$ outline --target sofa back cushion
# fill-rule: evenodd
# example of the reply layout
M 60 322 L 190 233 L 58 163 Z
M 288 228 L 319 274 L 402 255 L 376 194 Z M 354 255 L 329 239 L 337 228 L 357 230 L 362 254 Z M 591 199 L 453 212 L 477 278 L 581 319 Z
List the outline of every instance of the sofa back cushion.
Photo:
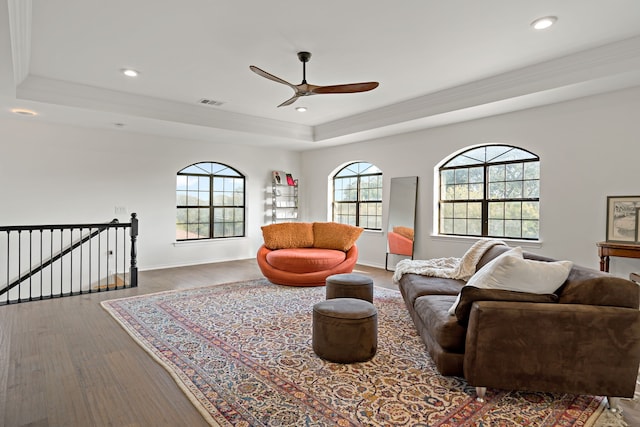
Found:
M 623 307 L 635 309 L 639 309 L 640 286 L 632 281 L 609 275 L 594 277 L 579 281 L 568 281 L 559 291 L 559 303 Z
M 468 323 L 472 305 L 474 301 L 500 301 L 523 302 L 548 303 L 554 303 L 558 302 L 558 296 L 552 293 L 546 294 L 539 294 L 527 292 L 512 291 L 499 289 L 484 289 L 473 286 L 465 286 L 461 289 L 459 302 L 455 309 L 455 313 L 458 323 L 466 327 Z
M 314 246 L 314 237 L 313 226 L 311 223 L 299 222 L 288 222 L 286 223 L 272 224 L 261 227 L 265 246 L 270 249 L 307 248 Z
M 363 228 L 349 225 L 332 222 L 313 222 L 313 247 L 317 248 L 341 250 L 346 252 L 353 246 L 360 235 L 363 231 Z

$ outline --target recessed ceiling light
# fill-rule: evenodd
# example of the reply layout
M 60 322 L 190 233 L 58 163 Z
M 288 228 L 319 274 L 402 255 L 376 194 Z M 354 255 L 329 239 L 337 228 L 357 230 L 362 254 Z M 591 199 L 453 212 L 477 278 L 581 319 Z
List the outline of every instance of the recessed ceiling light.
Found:
M 13 113 L 25 116 L 35 116 L 38 114 L 34 111 L 26 109 L 15 108 L 10 111 Z
M 123 69 L 121 70 L 124 75 L 130 77 L 137 77 L 139 74 L 139 72 L 133 69 Z
M 534 20 L 531 24 L 532 27 L 537 30 L 541 30 L 546 29 L 550 27 L 557 21 L 557 17 L 553 16 L 547 16 Z
M 301 112 L 306 112 L 307 110 L 307 108 L 305 107 L 299 106 L 301 107 L 297 107 L 296 110 L 296 111 Z

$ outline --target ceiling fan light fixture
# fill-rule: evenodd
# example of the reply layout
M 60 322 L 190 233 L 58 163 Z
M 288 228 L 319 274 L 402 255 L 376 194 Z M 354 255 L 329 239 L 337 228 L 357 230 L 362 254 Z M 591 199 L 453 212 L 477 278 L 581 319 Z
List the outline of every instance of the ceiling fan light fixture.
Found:
M 555 16 L 547 16 L 545 17 L 539 18 L 533 21 L 531 24 L 532 27 L 537 30 L 541 30 L 546 29 L 554 25 L 558 18 Z
M 125 68 L 120 71 L 126 76 L 129 77 L 137 77 L 139 74 L 140 73 L 136 70 L 127 68 Z
M 296 111 L 301 112 L 305 112 L 307 111 L 307 107 L 301 106 L 300 107 L 296 107 Z

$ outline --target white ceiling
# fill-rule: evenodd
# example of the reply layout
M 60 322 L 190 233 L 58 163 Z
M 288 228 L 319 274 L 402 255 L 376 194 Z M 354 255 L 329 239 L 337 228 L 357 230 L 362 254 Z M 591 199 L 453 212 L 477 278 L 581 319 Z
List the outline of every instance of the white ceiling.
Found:
M 0 117 L 17 117 L 9 111 L 20 106 L 38 111 L 37 120 L 178 137 L 308 149 L 350 142 L 497 114 L 594 94 L 640 85 L 640 0 L 548 0 L 526 1 L 502 0 L 405 0 L 398 2 L 375 0 L 280 0 L 276 1 L 168 0 L 6 0 L 0 7 Z M 303 49 L 313 54 L 306 71 L 309 84 L 324 85 L 372 81 L 380 82 L 379 88 L 365 93 L 320 95 L 302 98 L 289 107 L 275 107 L 293 94 L 290 88 L 258 76 L 248 69 L 253 64 L 296 85 L 302 80 L 302 65 L 295 54 Z M 558 16 L 556 25 L 545 31 L 534 31 L 529 25 L 534 19 L 548 15 Z M 124 77 L 119 71 L 127 66 L 141 72 L 136 79 Z M 218 107 L 197 104 L 202 97 L 225 103 Z M 307 113 L 296 112 L 295 106 L 308 106 Z

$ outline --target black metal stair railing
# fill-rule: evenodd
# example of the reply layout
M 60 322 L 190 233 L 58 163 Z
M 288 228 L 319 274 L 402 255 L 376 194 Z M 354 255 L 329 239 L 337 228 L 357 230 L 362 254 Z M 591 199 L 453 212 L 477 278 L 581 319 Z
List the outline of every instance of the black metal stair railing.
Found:
M 0 305 L 96 292 L 100 292 L 137 286 L 138 273 L 137 260 L 137 250 L 138 222 L 137 215 L 133 212 L 130 223 L 120 223 L 116 218 L 108 223 L 21 226 L 0 226 Z M 6 280 L 5 285 L 1 283 L 2 277 Z M 129 229 L 129 240 L 125 237 Z

